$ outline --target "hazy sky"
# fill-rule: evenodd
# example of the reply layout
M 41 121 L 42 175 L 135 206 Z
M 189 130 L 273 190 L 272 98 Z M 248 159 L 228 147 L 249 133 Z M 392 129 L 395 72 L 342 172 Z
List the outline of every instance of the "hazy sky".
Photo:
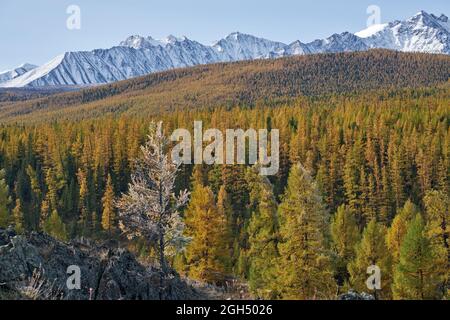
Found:
M 150 35 L 156 38 L 162 38 L 169 34 L 179 36 L 183 35 L 206 44 L 210 44 L 232 32 L 238 31 L 288 43 L 295 40 L 308 41 L 329 36 L 333 33 L 346 31 L 355 32 L 365 28 L 368 16 L 366 10 L 369 5 L 378 5 L 381 10 L 381 22 L 407 18 L 421 10 L 437 14 L 444 13 L 450 16 L 450 1 L 446 0 L 419 1 L 415 0 L 400 1 L 374 0 L 349 0 L 335 1 L 315 0 L 311 1 L 295 0 L 173 0 L 94 0 L 0 0 L 0 71 L 11 68 L 26 62 L 41 65 L 64 51 L 87 50 L 112 47 L 131 34 Z M 69 30 L 66 26 L 66 21 L 69 16 L 66 12 L 69 5 L 78 5 L 81 10 L 81 30 Z

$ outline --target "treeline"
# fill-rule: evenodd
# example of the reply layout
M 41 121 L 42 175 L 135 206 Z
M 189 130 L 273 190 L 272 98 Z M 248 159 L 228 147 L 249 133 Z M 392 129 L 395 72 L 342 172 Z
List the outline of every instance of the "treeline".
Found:
M 150 119 L 162 120 L 167 134 L 178 128 L 192 129 L 194 120 L 202 120 L 204 129 L 263 128 L 280 129 L 280 173 L 265 180 L 247 166 L 184 166 L 178 177 L 177 187 L 192 190 L 191 202 L 183 213 L 187 235 L 192 238 L 185 251 L 174 255 L 172 262 L 178 271 L 194 278 L 215 283 L 223 283 L 234 277 L 247 280 L 254 295 L 264 298 L 329 298 L 350 287 L 366 291 L 367 267 L 377 264 L 382 270 L 382 288 L 377 294 L 382 298 L 441 298 L 447 295 L 449 250 L 449 123 L 448 90 L 410 90 L 393 95 L 389 92 L 368 93 L 363 96 L 336 96 L 326 100 L 301 98 L 276 108 L 262 102 L 252 108 L 177 111 L 156 117 L 123 116 L 75 122 L 67 121 L 28 126 L 6 125 L 0 127 L 0 168 L 4 169 L 0 182 L 0 227 L 13 223 L 20 230 L 43 230 L 61 239 L 83 236 L 98 238 L 118 237 L 117 214 L 114 201 L 127 187 L 141 145 L 145 141 Z M 147 255 L 151 252 L 144 243 L 132 244 Z
M 231 107 L 236 105 L 253 106 L 261 101 L 285 100 L 300 96 L 314 97 L 345 93 L 350 94 L 380 89 L 395 90 L 406 88 L 437 87 L 448 82 L 450 71 L 450 57 L 446 55 L 435 55 L 415 53 L 403 53 L 384 50 L 371 50 L 366 52 L 361 52 L 299 56 L 272 60 L 260 60 L 218 64 L 168 71 L 103 86 L 21 102 L 7 103 L 0 107 L 0 122 L 37 122 L 70 119 L 74 120 L 101 117 L 107 114 L 115 115 L 120 114 L 154 115 L 166 111 L 191 108 L 202 108 L 224 106 Z
M 75 88 L 61 87 L 50 88 L 46 87 L 47 88 L 0 88 L 0 103 L 6 103 L 36 99 L 48 96 L 54 94 L 75 90 Z

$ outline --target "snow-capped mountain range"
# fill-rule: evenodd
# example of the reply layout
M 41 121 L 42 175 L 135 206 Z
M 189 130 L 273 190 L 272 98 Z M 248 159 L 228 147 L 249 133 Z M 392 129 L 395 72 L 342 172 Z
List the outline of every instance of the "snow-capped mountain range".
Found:
M 36 68 L 37 68 L 37 66 L 25 63 L 12 70 L 8 70 L 6 71 L 0 72 L 0 83 L 9 81 L 22 75 Z
M 28 87 L 90 85 L 103 84 L 131 78 L 155 72 L 178 68 L 211 63 L 272 58 L 317 53 L 329 53 L 367 50 L 373 48 L 382 48 L 402 51 L 450 54 L 450 25 L 448 17 L 444 15 L 438 16 L 421 11 L 409 19 L 385 24 L 375 25 L 354 34 L 346 32 L 308 43 L 294 41 L 290 45 L 236 32 L 217 42 L 210 47 L 184 37 L 180 38 L 171 35 L 160 41 L 151 37 L 131 36 L 113 48 L 79 52 L 67 52 L 55 58 L 43 66 L 38 67 L 26 64 L 10 71 L 0 73 L 0 87 Z

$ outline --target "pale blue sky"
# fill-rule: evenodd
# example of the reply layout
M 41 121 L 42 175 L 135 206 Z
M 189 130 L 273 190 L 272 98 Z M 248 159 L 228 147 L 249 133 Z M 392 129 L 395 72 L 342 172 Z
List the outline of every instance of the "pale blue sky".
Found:
M 381 22 L 407 18 L 421 10 L 437 14 L 450 14 L 450 1 L 446 0 L 421 1 L 417 0 L 398 1 L 376 0 L 348 0 L 344 1 L 320 0 L 307 1 L 297 0 L 173 0 L 94 0 L 0 0 L 0 71 L 11 68 L 26 62 L 41 65 L 61 53 L 68 51 L 111 47 L 132 34 L 150 35 L 156 38 L 162 38 L 169 34 L 179 36 L 183 35 L 206 44 L 210 44 L 232 32 L 238 31 L 288 43 L 297 40 L 308 41 L 329 36 L 333 33 L 346 31 L 355 32 L 365 28 L 367 19 L 366 9 L 370 5 L 378 5 L 381 9 Z M 67 7 L 74 4 L 81 8 L 81 30 L 70 31 L 66 27 Z

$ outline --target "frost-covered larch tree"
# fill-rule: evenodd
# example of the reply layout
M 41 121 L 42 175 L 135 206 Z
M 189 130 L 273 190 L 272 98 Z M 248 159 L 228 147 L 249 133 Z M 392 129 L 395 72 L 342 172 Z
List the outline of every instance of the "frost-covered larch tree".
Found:
M 179 249 L 184 246 L 187 240 L 183 235 L 184 225 L 177 210 L 188 202 L 189 194 L 185 189 L 177 197 L 174 193 L 175 181 L 180 164 L 171 160 L 168 154 L 168 140 L 164 135 L 162 128 L 162 122 L 151 124 L 147 142 L 141 148 L 141 157 L 136 161 L 135 172 L 132 174 L 128 192 L 121 197 L 117 204 L 119 211 L 119 228 L 127 235 L 129 239 L 141 237 L 156 247 L 161 268 L 165 275 L 168 271 L 166 259 L 169 249 Z

